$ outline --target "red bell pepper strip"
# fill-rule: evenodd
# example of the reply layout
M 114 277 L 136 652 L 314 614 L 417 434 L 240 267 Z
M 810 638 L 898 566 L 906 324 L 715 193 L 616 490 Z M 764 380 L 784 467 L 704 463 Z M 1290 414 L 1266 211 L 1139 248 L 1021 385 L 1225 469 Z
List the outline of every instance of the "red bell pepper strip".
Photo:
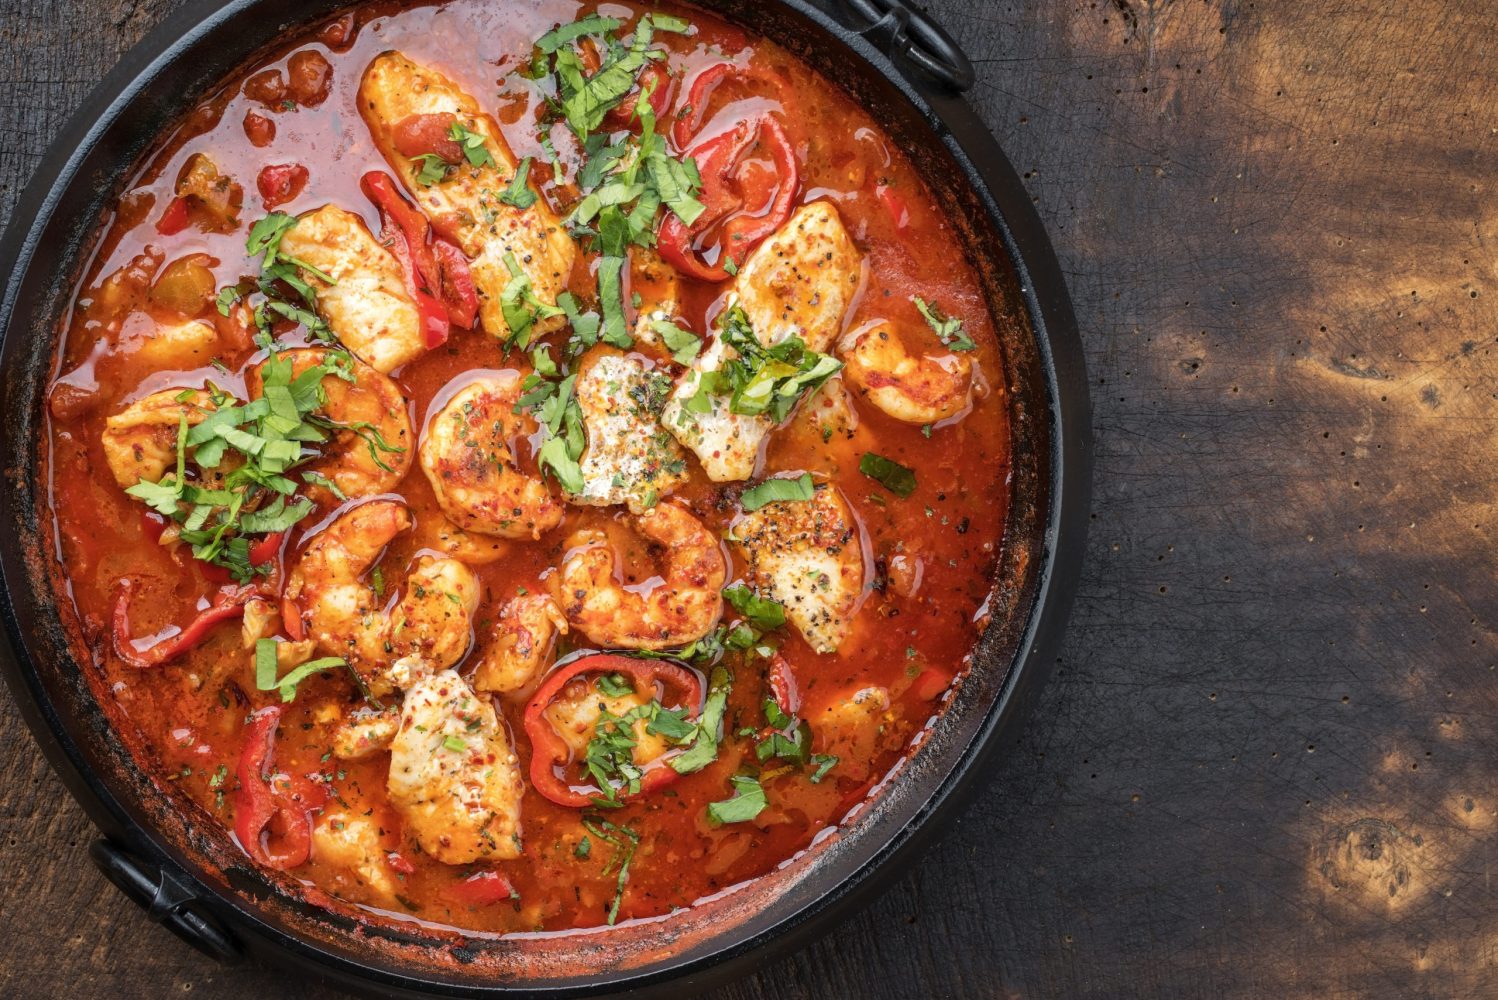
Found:
M 891 185 L 881 184 L 876 185 L 875 191 L 876 195 L 884 205 L 893 220 L 897 232 L 903 232 L 909 225 L 909 211 L 904 200 L 894 189 Z
M 457 247 L 442 248 L 443 240 L 433 240 L 429 220 L 399 194 L 392 177 L 380 171 L 370 171 L 361 177 L 361 188 L 380 210 L 384 221 L 383 238 L 402 264 L 407 284 L 420 314 L 427 348 L 433 348 L 446 342 L 451 322 L 454 318 L 462 325 L 465 319 L 471 324 L 477 311 L 477 298 L 467 260 Z
M 165 236 L 175 235 L 185 229 L 189 222 L 189 206 L 187 198 L 182 196 L 177 196 L 172 199 L 166 210 L 156 224 L 156 229 L 159 234 Z
M 283 597 L 281 603 L 282 626 L 289 638 L 296 643 L 300 641 L 306 636 L 300 608 L 296 601 L 289 597 Z
M 739 267 L 752 249 L 782 225 L 791 215 L 799 184 L 799 168 L 790 141 L 776 119 L 766 114 L 739 123 L 734 129 L 699 144 L 690 151 L 703 182 L 700 197 L 705 209 L 689 228 L 675 213 L 666 213 L 660 228 L 658 240 L 661 256 L 683 273 L 703 281 L 724 281 L 730 276 L 726 263 L 731 260 Z M 757 143 L 769 149 L 775 164 L 775 172 L 739 170 L 743 157 Z M 716 226 L 718 230 L 714 243 L 721 247 L 717 266 L 703 263 L 694 247 Z M 767 182 L 772 179 L 778 182 L 772 193 Z
M 221 589 L 212 604 L 176 635 L 158 642 L 144 650 L 137 649 L 130 635 L 129 608 L 134 582 L 128 578 L 123 581 L 113 612 L 113 645 L 118 656 L 132 666 L 141 669 L 149 669 L 170 661 L 200 644 L 216 624 L 243 616 L 245 603 L 256 595 L 256 589 L 249 587 L 228 587 Z
M 523 724 L 532 746 L 530 774 L 533 787 L 551 802 L 574 808 L 587 808 L 601 791 L 590 794 L 573 788 L 558 773 L 558 765 L 568 764 L 569 747 L 544 714 L 545 710 L 569 682 L 584 674 L 621 673 L 633 678 L 637 691 L 647 691 L 660 682 L 681 692 L 684 704 L 691 705 L 694 720 L 701 711 L 702 687 L 697 675 L 682 666 L 662 661 L 644 660 L 613 654 L 596 654 L 580 658 L 548 676 L 525 707 Z M 657 766 L 645 767 L 636 796 L 644 795 L 673 783 L 681 776 L 662 759 Z
M 275 559 L 279 553 L 282 542 L 285 537 L 285 531 L 270 533 L 249 548 L 248 559 L 251 566 L 260 566 Z
M 473 329 L 477 319 L 479 305 L 476 287 L 471 274 L 468 260 L 459 248 L 443 239 L 435 238 L 432 245 L 439 268 L 441 294 L 450 322 L 464 329 Z
M 785 106 L 784 90 L 779 79 L 759 68 L 723 62 L 705 68 L 694 77 L 672 129 L 672 138 L 679 149 L 686 150 L 697 135 L 705 119 L 712 92 L 729 77 L 738 77 L 761 84 L 773 92 L 776 101 Z
M 317 785 L 273 773 L 275 740 L 284 706 L 274 705 L 254 713 L 247 728 L 237 770 L 238 788 L 235 798 L 235 833 L 242 847 L 257 862 L 279 870 L 289 870 L 308 862 L 311 852 L 311 825 L 310 810 L 321 805 L 326 796 Z
M 468 906 L 484 906 L 519 898 L 512 884 L 504 874 L 494 871 L 480 871 L 447 889 L 447 895 L 454 900 Z
M 768 677 L 772 695 L 776 703 L 785 715 L 793 717 L 797 715 L 799 708 L 799 692 L 796 680 L 787 661 L 777 651 L 771 659 Z

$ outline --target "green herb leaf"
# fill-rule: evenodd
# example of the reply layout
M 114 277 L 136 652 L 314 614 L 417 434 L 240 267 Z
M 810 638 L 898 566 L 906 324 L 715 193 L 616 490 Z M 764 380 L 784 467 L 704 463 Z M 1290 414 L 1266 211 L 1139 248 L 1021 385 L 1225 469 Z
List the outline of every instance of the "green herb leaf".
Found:
M 812 499 L 815 492 L 811 473 L 803 473 L 797 478 L 774 478 L 766 480 L 742 493 L 740 499 L 741 506 L 747 512 L 752 512 L 772 502 L 782 502 L 805 501 Z
M 531 207 L 537 201 L 537 195 L 528 187 L 528 177 L 532 161 L 532 157 L 525 157 L 519 164 L 514 175 L 509 184 L 499 197 L 501 202 L 523 210 Z
M 784 626 L 786 619 L 784 607 L 777 602 L 759 596 L 744 584 L 735 584 L 723 590 L 723 595 L 735 609 L 745 616 L 755 627 L 763 631 L 767 631 Z
M 859 464 L 860 472 L 878 482 L 895 494 L 903 498 L 908 497 L 915 491 L 917 484 L 915 473 L 910 469 L 885 457 L 867 451 L 862 457 Z
M 732 799 L 710 803 L 707 807 L 707 815 L 712 822 L 719 824 L 745 822 L 754 819 L 767 805 L 766 795 L 758 780 L 753 777 L 744 775 L 736 775 L 729 779 L 736 794 Z
M 412 158 L 421 165 L 415 177 L 416 184 L 427 187 L 445 180 L 451 165 L 439 155 L 434 153 L 426 153 Z
M 929 304 L 918 296 L 912 296 L 912 301 L 943 344 L 955 351 L 973 351 L 977 346 L 965 331 L 961 320 L 947 315 L 933 303 Z
M 633 694 L 635 689 L 627 676 L 617 673 L 611 673 L 598 676 L 596 683 L 597 688 L 606 696 L 616 698 Z
M 709 690 L 701 713 L 696 724 L 697 732 L 693 741 L 684 752 L 671 759 L 669 763 L 674 770 L 683 775 L 700 771 L 717 759 L 722 725 L 732 684 L 731 675 L 722 666 L 713 668 L 709 683 Z
M 493 157 L 486 147 L 484 136 L 470 130 L 460 122 L 455 120 L 449 128 L 448 138 L 460 144 L 465 159 L 472 167 L 497 166 Z
M 820 783 L 826 776 L 841 760 L 836 755 L 814 754 L 810 759 L 811 763 L 817 766 L 809 777 L 810 782 L 814 784 Z
M 458 753 L 467 749 L 467 744 L 465 740 L 455 735 L 449 735 L 444 739 L 443 744 L 446 749 L 452 752 Z
M 677 364 L 688 365 L 696 358 L 702 347 L 702 340 L 690 331 L 683 328 L 668 320 L 662 319 L 654 319 L 651 326 L 661 337 L 664 344 Z

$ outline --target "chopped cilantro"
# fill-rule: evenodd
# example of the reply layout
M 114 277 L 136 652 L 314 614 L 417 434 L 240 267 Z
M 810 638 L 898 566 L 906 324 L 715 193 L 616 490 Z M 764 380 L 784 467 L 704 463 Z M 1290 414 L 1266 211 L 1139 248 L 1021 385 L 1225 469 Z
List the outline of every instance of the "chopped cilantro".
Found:
M 971 351 L 976 348 L 976 344 L 965 331 L 961 320 L 947 315 L 933 303 L 929 304 L 918 296 L 913 296 L 912 300 L 932 330 L 936 333 L 943 344 L 955 351 Z

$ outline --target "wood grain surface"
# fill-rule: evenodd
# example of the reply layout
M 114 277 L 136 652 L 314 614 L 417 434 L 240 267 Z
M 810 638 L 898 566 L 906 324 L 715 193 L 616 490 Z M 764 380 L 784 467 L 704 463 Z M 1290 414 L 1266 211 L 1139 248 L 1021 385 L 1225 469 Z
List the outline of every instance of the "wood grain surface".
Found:
M 1498 6 L 1488 2 L 1337 0 L 932 0 L 980 68 L 973 99 L 1028 183 L 1062 261 L 1083 331 L 1095 405 L 1096 486 L 1087 564 L 1061 663 L 1021 744 L 958 825 L 872 907 L 814 946 L 718 994 L 728 998 L 1498 996 L 1498 899 L 1492 879 L 1498 823 L 1498 645 L 1491 627 L 1498 528 L 1494 467 L 1497 202 L 1490 179 L 1498 137 Z M 7 698 L 0 701 L 0 995 L 24 997 L 333 997 L 333 992 L 261 969 L 219 970 L 143 918 L 86 861 L 90 827 L 43 762 Z M 173 0 L 0 0 L 0 205 L 8 210 L 58 125 L 129 45 L 177 7 Z

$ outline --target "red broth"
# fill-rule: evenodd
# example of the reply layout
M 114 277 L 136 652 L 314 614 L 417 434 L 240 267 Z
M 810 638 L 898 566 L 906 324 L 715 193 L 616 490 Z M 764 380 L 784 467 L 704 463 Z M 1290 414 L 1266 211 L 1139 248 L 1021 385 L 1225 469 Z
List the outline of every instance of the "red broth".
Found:
M 1000 348 L 981 288 L 946 216 L 905 156 L 843 92 L 779 47 L 690 7 L 670 5 L 694 30 L 657 35 L 672 85 L 663 131 L 681 110 L 685 80 L 725 57 L 782 84 L 778 99 L 746 90 L 726 114 L 770 109 L 794 146 L 801 170 L 796 202 L 831 201 L 867 264 L 844 331 L 884 318 L 940 348 L 911 300 L 918 295 L 960 319 L 973 342 L 975 392 L 970 410 L 930 427 L 899 422 L 857 397 L 857 431 L 825 440 L 806 406 L 770 437 L 758 474 L 806 470 L 844 495 L 858 524 L 869 586 L 850 637 L 835 654 L 819 655 L 789 626 L 765 636 L 793 671 L 816 754 L 837 754 L 840 762 L 814 783 L 811 768 L 758 761 L 769 661 L 754 653 L 726 657 L 734 682 L 715 763 L 617 809 L 579 809 L 558 805 L 531 788 L 523 699 L 494 698 L 527 782 L 522 802 L 523 855 L 517 860 L 448 866 L 414 848 L 386 791 L 387 753 L 347 762 L 330 755 L 332 730 L 363 698 L 347 671 L 333 670 L 301 682 L 278 727 L 275 768 L 319 784 L 329 797 L 309 814 L 315 825 L 334 813 L 371 817 L 378 829 L 377 877 L 315 851 L 291 875 L 382 920 L 395 913 L 484 933 L 570 929 L 623 920 L 661 915 L 768 872 L 838 824 L 915 743 L 968 660 L 982 625 L 1008 510 L 1009 455 Z M 133 580 L 132 633 L 139 638 L 190 620 L 221 587 L 181 545 L 158 545 L 144 507 L 116 485 L 100 443 L 107 418 L 154 391 L 213 383 L 243 398 L 245 371 L 265 355 L 203 296 L 202 267 L 161 291 L 161 275 L 182 259 L 206 267 L 213 291 L 258 273 L 244 246 L 250 225 L 266 213 L 259 177 L 281 211 L 295 215 L 331 202 L 361 215 L 376 234 L 381 220 L 358 184 L 365 171 L 388 168 L 358 111 L 356 91 L 366 65 L 392 48 L 456 81 L 496 118 L 516 157 L 532 156 L 540 194 L 563 216 L 579 198 L 573 164 L 556 184 L 533 125 L 545 109 L 537 88 L 519 76 L 539 35 L 599 8 L 630 23 L 646 5 L 545 0 L 504 4 L 458 0 L 433 7 L 370 3 L 246 67 L 164 137 L 107 217 L 95 259 L 77 292 L 49 399 L 49 483 L 64 576 L 103 690 L 148 766 L 231 831 L 241 798 L 236 771 L 250 714 L 281 699 L 256 687 L 253 658 L 236 623 L 219 624 L 190 652 L 149 670 L 128 665 L 112 650 L 112 614 L 122 580 Z M 503 557 L 473 568 L 483 585 L 474 646 L 458 669 L 467 672 L 487 639 L 487 623 L 516 592 L 546 593 L 574 531 L 594 527 L 627 534 L 622 508 L 567 506 L 563 523 L 535 539 L 502 539 Z M 481 331 L 455 331 L 449 341 L 393 373 L 419 431 L 443 387 L 473 369 L 530 371 L 528 357 Z M 209 231 L 200 213 L 178 230 L 169 217 L 178 181 L 194 154 L 203 154 L 244 193 L 220 231 Z M 421 527 L 441 520 L 431 486 L 414 466 L 396 487 L 418 526 L 394 540 L 380 561 L 386 587 L 399 590 L 404 569 L 429 542 Z M 162 365 L 145 345 L 159 324 L 183 321 L 182 304 L 217 330 L 208 358 L 186 370 Z M 691 457 L 689 479 L 673 496 L 719 537 L 730 533 L 742 484 L 711 483 Z M 768 803 L 751 821 L 716 824 L 705 807 L 732 796 L 731 775 L 757 774 Z M 684 279 L 681 321 L 704 336 L 723 305 L 724 284 Z M 902 498 L 859 470 L 861 456 L 872 451 L 914 471 L 916 489 Z M 838 710 L 864 689 L 881 689 L 889 703 L 863 728 L 839 729 Z M 480 871 L 500 872 L 514 888 L 514 897 L 474 904 L 454 888 Z M 331 500 L 291 530 L 284 554 L 288 567 L 336 506 Z M 580 299 L 592 301 L 591 252 L 581 252 L 570 283 Z M 738 552 L 725 544 L 729 582 L 744 575 Z M 556 655 L 592 647 L 575 629 Z M 650 580 L 652 565 L 623 566 L 628 580 Z M 282 323 L 283 340 L 295 344 L 300 331 Z

